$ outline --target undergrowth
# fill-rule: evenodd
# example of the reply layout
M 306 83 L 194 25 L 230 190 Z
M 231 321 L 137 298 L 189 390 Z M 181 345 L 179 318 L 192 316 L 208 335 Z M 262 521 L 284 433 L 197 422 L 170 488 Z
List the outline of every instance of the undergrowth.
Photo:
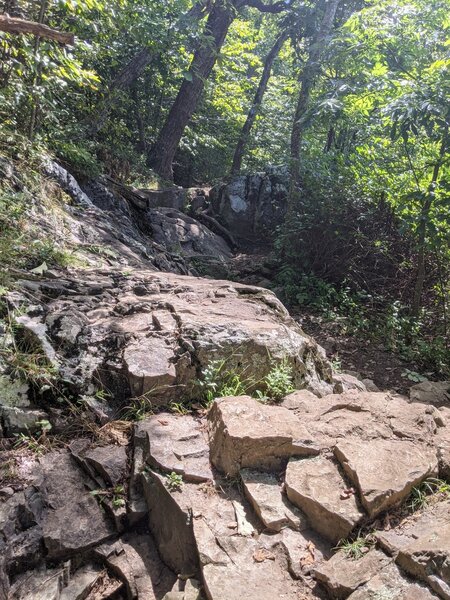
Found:
M 408 504 L 409 509 L 414 512 L 423 508 L 424 508 L 433 501 L 450 498 L 450 484 L 444 480 L 436 478 L 429 478 L 416 487 L 412 490 Z
M 375 544 L 375 540 L 372 534 L 362 535 L 359 532 L 356 537 L 349 539 L 341 540 L 338 545 L 333 549 L 338 550 L 342 550 L 348 558 L 355 560 L 362 558 Z
M 436 376 L 450 377 L 450 347 L 445 331 L 430 331 L 434 315 L 430 309 L 422 308 L 420 316 L 416 319 L 410 315 L 409 309 L 398 301 L 379 296 L 375 297 L 363 291 L 356 291 L 349 285 L 345 284 L 340 287 L 335 286 L 313 275 L 304 274 L 300 275 L 290 266 L 281 267 L 277 282 L 281 285 L 285 302 L 291 306 L 305 306 L 318 313 L 326 320 L 334 323 L 342 335 L 354 335 L 376 343 L 382 343 L 388 350 L 396 353 L 408 361 L 413 361 L 422 371 L 432 371 Z
M 262 379 L 258 380 L 248 374 L 248 366 L 232 366 L 229 358 L 212 360 L 202 371 L 202 376 L 197 382 L 201 399 L 208 408 L 217 397 L 251 395 L 263 402 L 276 402 L 295 390 L 293 383 L 293 368 L 286 360 L 276 361 L 272 360 L 270 371 Z

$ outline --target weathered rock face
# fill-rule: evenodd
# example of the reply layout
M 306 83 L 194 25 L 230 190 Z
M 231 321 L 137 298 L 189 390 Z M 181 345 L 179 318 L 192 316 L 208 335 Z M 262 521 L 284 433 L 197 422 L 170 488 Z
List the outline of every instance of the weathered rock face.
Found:
M 273 234 L 276 228 L 284 221 L 287 205 L 287 193 L 289 176 L 287 168 L 280 167 L 269 169 L 265 172 L 253 175 L 236 177 L 226 184 L 213 188 L 210 192 L 211 205 L 214 212 L 225 226 L 236 236 L 248 239 L 261 234 Z
M 317 567 L 314 572 L 316 579 L 322 583 L 330 593 L 333 598 L 346 598 L 354 591 L 359 588 L 373 578 L 383 569 L 391 563 L 392 559 L 382 552 L 378 550 L 371 550 L 365 554 L 358 560 L 354 560 L 346 556 L 344 552 L 338 552 L 331 559 Z
M 410 390 L 410 396 L 411 400 L 431 404 L 438 407 L 443 406 L 450 408 L 450 381 L 435 382 L 425 381 L 411 387 Z
M 152 230 L 152 239 L 166 248 L 170 252 L 186 257 L 204 256 L 222 260 L 229 258 L 231 254 L 230 248 L 224 240 L 195 219 L 175 209 L 159 207 L 148 211 Z
M 335 453 L 344 470 L 354 485 L 358 487 L 361 496 L 361 500 L 368 513 L 372 517 L 399 503 L 399 499 L 404 498 L 419 483 L 428 477 L 437 477 L 438 467 L 436 448 L 430 448 L 423 444 L 399 440 L 373 440 L 369 446 L 363 441 L 350 439 L 337 442 Z
M 166 403 L 170 398 L 191 397 L 199 392 L 194 386 L 201 370 L 214 359 L 226 359 L 228 369 L 246 367 L 246 375 L 260 381 L 271 368 L 274 361 L 285 359 L 293 366 L 295 384 L 299 387 L 308 386 L 315 390 L 331 390 L 330 369 L 322 351 L 295 323 L 282 305 L 270 291 L 228 282 L 185 277 L 142 270 L 124 273 L 113 268 L 80 273 L 73 277 L 68 276 L 36 281 L 21 281 L 23 295 L 11 294 L 10 301 L 24 310 L 29 306 L 30 314 L 20 318 L 25 330 L 38 331 L 41 343 L 62 375 L 79 393 L 92 394 L 95 379 L 103 382 L 107 390 L 119 401 L 146 394 L 155 405 Z
M 303 511 L 315 525 L 317 530 L 323 535 L 335 543 L 347 537 L 350 533 L 364 518 L 364 514 L 359 508 L 354 494 L 349 494 L 344 503 L 345 490 L 349 487 L 340 474 L 336 464 L 324 457 L 319 457 L 311 459 L 289 462 L 286 473 L 286 489 L 289 500 Z
M 403 527 L 401 531 L 379 532 L 378 537 L 381 546 L 394 556 L 398 565 L 409 574 L 425 582 L 441 597 L 445 599 L 450 598 L 450 501 L 445 501 L 431 507 L 416 520 L 412 520 Z

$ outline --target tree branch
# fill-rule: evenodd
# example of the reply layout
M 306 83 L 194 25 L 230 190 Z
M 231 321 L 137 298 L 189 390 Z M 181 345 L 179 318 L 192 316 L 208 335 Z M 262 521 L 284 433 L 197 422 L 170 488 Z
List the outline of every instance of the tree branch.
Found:
M 273 4 L 266 4 L 261 0 L 245 0 L 241 6 L 247 6 L 255 8 L 261 12 L 270 13 L 279 13 L 284 11 L 288 8 L 288 3 L 282 0 L 277 2 Z
M 74 34 L 70 32 L 61 32 L 53 29 L 43 24 L 9 16 L 8 14 L 0 15 L 0 31 L 16 34 L 31 34 L 58 42 L 64 45 L 74 45 Z

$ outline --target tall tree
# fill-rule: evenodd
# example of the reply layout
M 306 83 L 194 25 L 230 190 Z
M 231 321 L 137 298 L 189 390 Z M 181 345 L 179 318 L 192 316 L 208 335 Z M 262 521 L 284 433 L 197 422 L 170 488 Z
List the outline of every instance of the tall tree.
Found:
M 255 121 L 263 99 L 264 94 L 267 88 L 273 64 L 285 42 L 289 36 L 289 32 L 286 28 L 277 38 L 273 46 L 265 58 L 263 71 L 245 122 L 243 126 L 236 146 L 231 169 L 231 174 L 235 175 L 239 173 L 241 169 L 242 161 L 250 133 Z
M 189 71 L 182 83 L 176 98 L 169 112 L 168 116 L 148 157 L 148 163 L 159 175 L 168 180 L 173 180 L 172 165 L 176 152 L 185 129 L 196 109 L 204 89 L 205 83 L 212 71 L 224 42 L 230 26 L 240 9 L 246 6 L 254 7 L 263 12 L 278 13 L 286 9 L 287 4 L 283 1 L 267 5 L 260 0 L 216 0 L 211 8 L 202 38 L 193 58 Z
M 324 14 L 319 28 L 317 32 L 312 38 L 309 47 L 308 56 L 299 77 L 300 89 L 294 117 L 291 135 L 291 146 L 290 150 L 291 166 L 291 176 L 290 197 L 291 205 L 293 204 L 300 190 L 300 160 L 301 144 L 306 124 L 306 117 L 309 109 L 311 92 L 321 67 L 321 58 L 327 46 L 334 23 L 340 0 L 326 0 Z

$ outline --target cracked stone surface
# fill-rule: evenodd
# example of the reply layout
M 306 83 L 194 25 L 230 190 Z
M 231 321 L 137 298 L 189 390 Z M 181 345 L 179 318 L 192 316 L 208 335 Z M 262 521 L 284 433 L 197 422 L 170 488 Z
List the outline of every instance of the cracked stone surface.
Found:
M 282 486 L 277 477 L 271 474 L 248 469 L 242 469 L 240 473 L 246 497 L 252 505 L 256 513 L 267 528 L 272 531 L 280 531 L 283 527 L 290 526 L 296 529 L 305 529 L 308 525 L 305 517 L 295 506 L 291 505 L 285 496 L 282 492 Z
M 147 395 L 154 405 L 167 404 L 170 400 L 191 397 L 198 392 L 195 383 L 201 369 L 215 359 L 226 359 L 228 369 L 238 368 L 245 362 L 247 376 L 260 381 L 271 368 L 274 360 L 285 359 L 292 365 L 296 387 L 308 387 L 321 393 L 332 391 L 331 369 L 322 349 L 302 331 L 273 293 L 263 289 L 225 281 L 217 281 L 133 268 L 125 274 L 120 269 L 104 268 L 33 281 L 21 281 L 22 294 L 12 292 L 8 300 L 24 312 L 30 307 L 32 315 L 26 314 L 25 328 L 39 332 L 41 345 L 49 350 L 59 367 L 61 375 L 83 394 L 102 383 L 110 394 L 109 403 L 124 401 L 131 396 Z
M 427 508 L 422 514 L 415 518 L 411 518 L 401 529 L 388 532 L 379 532 L 377 536 L 381 546 L 394 555 L 397 563 L 402 569 L 411 575 L 427 583 L 440 597 L 445 599 L 450 598 L 450 501 L 446 501 Z
M 437 477 L 438 467 L 436 449 L 422 444 L 398 440 L 374 440 L 369 444 L 362 440 L 353 438 L 339 441 L 335 448 L 335 454 L 349 478 L 359 490 L 361 500 L 370 517 L 374 517 L 385 510 L 402 502 L 410 493 L 412 488 L 428 477 Z
M 436 600 L 439 598 L 430 589 L 405 577 L 395 565 L 390 564 L 371 579 L 365 584 L 348 596 L 348 600 Z
M 181 474 L 184 481 L 206 481 L 214 479 L 209 460 L 209 447 L 205 424 L 189 415 L 182 416 L 170 414 L 155 415 L 145 420 L 139 424 L 138 437 L 142 433 L 146 438 L 146 449 L 144 453 L 144 461 L 152 467 L 169 473 L 173 472 Z
M 348 483 L 344 480 L 336 464 L 331 460 L 321 455 L 320 457 L 300 460 L 290 460 L 286 472 L 286 489 L 289 500 L 306 514 L 316 530 L 327 538 L 336 543 L 343 538 L 346 538 L 356 525 L 362 521 L 365 515 L 358 505 L 355 495 L 352 494 L 344 498 L 343 493 L 348 487 Z
M 236 475 L 242 467 L 259 467 L 270 469 L 280 468 L 284 460 L 292 456 L 304 456 L 317 455 L 319 451 L 305 426 L 288 409 L 277 406 L 266 406 L 248 396 L 219 399 L 215 401 L 208 415 L 210 439 L 210 452 L 211 462 L 226 475 Z
M 344 599 L 357 589 L 370 580 L 376 575 L 393 560 L 379 550 L 374 549 L 366 553 L 363 557 L 358 560 L 354 560 L 346 556 L 345 552 L 341 551 L 336 553 L 331 559 L 323 563 L 318 567 L 314 571 L 315 578 L 323 584 L 333 598 Z

